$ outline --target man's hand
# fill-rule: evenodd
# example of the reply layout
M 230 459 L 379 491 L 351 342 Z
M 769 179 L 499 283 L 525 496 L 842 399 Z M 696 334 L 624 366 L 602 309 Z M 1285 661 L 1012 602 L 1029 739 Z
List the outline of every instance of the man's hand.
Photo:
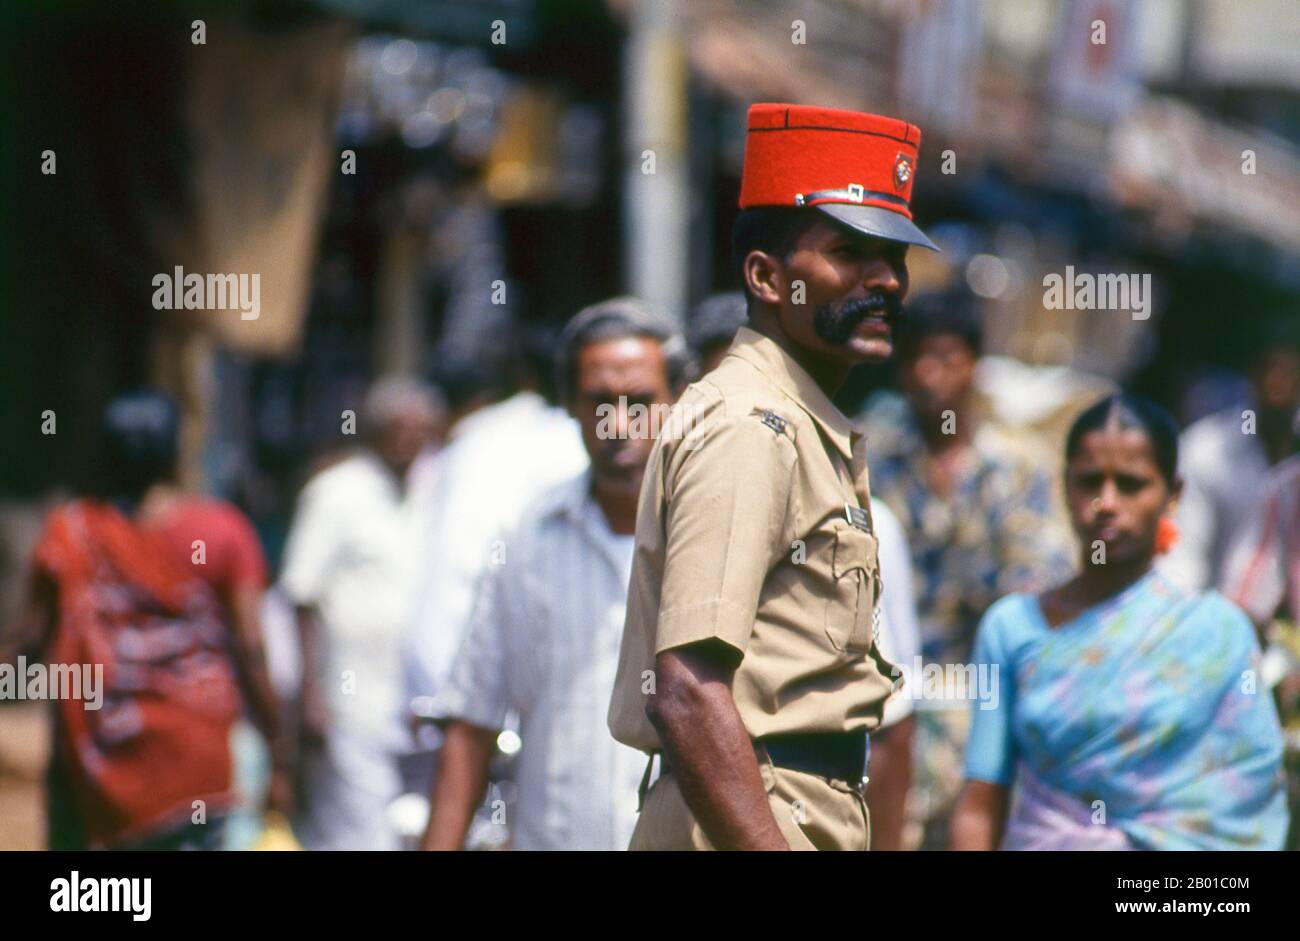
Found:
M 656 659 L 657 689 L 647 705 L 647 715 L 660 735 L 685 800 L 712 844 L 719 849 L 756 850 L 786 850 L 790 849 L 773 816 L 752 743 L 737 710 L 731 692 L 731 682 L 739 659 L 731 648 L 718 644 L 693 644 L 660 653 Z

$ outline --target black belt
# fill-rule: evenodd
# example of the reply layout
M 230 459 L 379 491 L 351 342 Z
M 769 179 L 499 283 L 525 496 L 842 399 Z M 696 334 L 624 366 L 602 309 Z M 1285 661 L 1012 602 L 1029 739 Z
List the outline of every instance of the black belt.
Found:
M 857 784 L 867 773 L 870 748 L 868 736 L 864 733 L 801 733 L 766 736 L 757 740 L 755 744 L 763 746 L 774 766 Z
M 755 747 L 763 747 L 774 766 L 820 776 L 824 778 L 842 780 L 856 785 L 866 776 L 869 762 L 870 742 L 866 733 L 795 733 L 767 736 L 755 740 Z M 667 773 L 672 769 L 665 753 L 659 752 L 662 773 Z M 649 764 L 645 775 L 648 779 L 650 771 Z

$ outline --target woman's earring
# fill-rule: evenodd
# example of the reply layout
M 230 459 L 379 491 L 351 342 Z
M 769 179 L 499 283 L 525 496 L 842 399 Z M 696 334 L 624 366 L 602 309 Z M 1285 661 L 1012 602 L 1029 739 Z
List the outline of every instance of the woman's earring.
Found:
M 1177 527 L 1171 515 L 1164 515 L 1158 520 L 1155 544 L 1155 550 L 1157 554 L 1166 554 L 1177 541 L 1179 535 Z

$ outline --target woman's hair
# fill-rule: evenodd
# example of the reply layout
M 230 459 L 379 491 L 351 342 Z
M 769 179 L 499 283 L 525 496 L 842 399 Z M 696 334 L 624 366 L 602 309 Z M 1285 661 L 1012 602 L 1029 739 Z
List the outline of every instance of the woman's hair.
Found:
M 139 500 L 150 486 L 174 478 L 179 454 L 180 412 L 173 399 L 161 390 L 141 387 L 117 396 L 105 408 L 99 429 L 98 442 L 100 459 L 95 480 L 90 490 L 91 495 L 106 499 Z
M 1171 415 L 1157 404 L 1147 399 L 1126 394 L 1114 394 L 1092 405 L 1076 418 L 1067 436 L 1065 455 L 1067 464 L 1076 455 L 1084 435 L 1103 428 L 1113 422 L 1121 430 L 1138 430 L 1145 434 L 1151 444 L 1156 465 L 1168 487 L 1172 489 L 1177 475 L 1178 427 Z

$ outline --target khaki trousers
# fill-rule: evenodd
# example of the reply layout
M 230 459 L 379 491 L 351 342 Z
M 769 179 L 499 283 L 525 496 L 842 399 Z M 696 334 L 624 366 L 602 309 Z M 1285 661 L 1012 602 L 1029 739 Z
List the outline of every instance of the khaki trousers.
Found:
M 833 780 L 774 766 L 764 753 L 758 753 L 760 772 L 777 825 L 793 850 L 868 850 L 870 841 L 869 816 L 865 799 L 858 788 L 846 781 Z M 649 790 L 629 846 L 629 850 L 714 850 L 681 794 L 676 776 L 670 771 L 658 779 Z

